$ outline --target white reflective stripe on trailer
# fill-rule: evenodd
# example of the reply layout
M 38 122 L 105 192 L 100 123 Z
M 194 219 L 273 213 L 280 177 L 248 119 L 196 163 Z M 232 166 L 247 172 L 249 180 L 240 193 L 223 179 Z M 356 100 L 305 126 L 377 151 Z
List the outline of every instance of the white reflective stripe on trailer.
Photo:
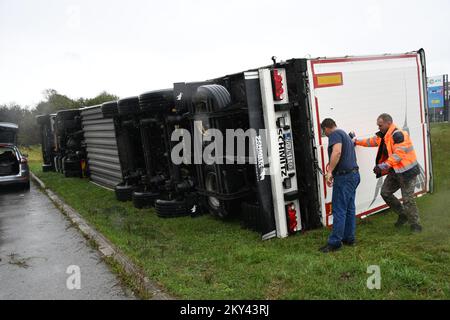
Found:
M 428 152 L 429 148 L 426 137 L 426 118 L 425 109 L 426 103 L 423 92 L 423 76 L 419 53 L 410 53 L 402 55 L 379 56 L 327 59 L 317 59 L 308 61 L 308 74 L 310 81 L 310 102 L 312 107 L 314 131 L 317 142 L 317 154 L 320 166 L 324 169 L 328 161 L 328 137 L 321 137 L 320 122 L 327 117 L 335 120 L 338 126 L 348 132 L 354 130 L 359 138 L 371 138 L 377 130 L 376 119 L 382 112 L 391 114 L 398 128 L 409 132 L 417 154 L 418 161 L 421 166 L 423 179 L 417 179 L 426 183 L 417 183 L 416 193 L 421 194 L 429 191 L 428 183 L 430 176 Z M 377 148 L 357 147 L 357 158 L 361 176 L 361 183 L 357 190 L 356 201 L 356 215 L 361 216 L 369 215 L 387 208 L 380 194 L 383 178 L 377 179 L 372 171 L 375 164 Z M 332 188 L 327 187 L 322 177 L 319 182 L 322 213 L 322 222 L 327 226 L 333 223 L 330 210 Z M 340 77 L 320 79 L 319 77 L 338 73 Z M 395 194 L 400 197 L 400 193 Z

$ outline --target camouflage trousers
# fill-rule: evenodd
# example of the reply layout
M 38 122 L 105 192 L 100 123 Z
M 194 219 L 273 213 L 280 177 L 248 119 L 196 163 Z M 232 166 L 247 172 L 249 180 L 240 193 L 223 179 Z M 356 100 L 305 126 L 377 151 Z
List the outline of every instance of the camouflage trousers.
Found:
M 415 189 L 417 176 L 406 178 L 399 174 L 393 173 L 389 173 L 386 178 L 383 184 L 381 191 L 381 195 L 384 200 L 397 214 L 401 215 L 406 216 L 410 224 L 419 224 L 419 215 L 418 210 L 414 196 Z M 403 200 L 403 205 L 393 194 L 400 188 Z

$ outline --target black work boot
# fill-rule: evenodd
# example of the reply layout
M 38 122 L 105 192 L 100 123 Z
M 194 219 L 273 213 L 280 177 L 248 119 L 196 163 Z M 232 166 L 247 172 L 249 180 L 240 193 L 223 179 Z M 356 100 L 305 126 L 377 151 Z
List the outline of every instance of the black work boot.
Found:
M 327 253 L 336 251 L 341 249 L 341 247 L 338 247 L 332 246 L 328 244 L 324 246 L 320 248 L 319 247 L 319 251 L 324 252 L 322 253 Z
M 412 224 L 411 224 L 410 228 L 412 232 L 415 232 L 420 233 L 422 230 L 422 226 L 416 223 Z
M 402 214 L 399 214 L 397 222 L 395 223 L 395 227 L 398 228 L 402 226 L 406 223 L 407 223 L 408 219 L 406 215 Z
M 348 246 L 354 246 L 356 244 L 356 240 L 349 241 L 345 240 L 342 240 L 342 244 Z

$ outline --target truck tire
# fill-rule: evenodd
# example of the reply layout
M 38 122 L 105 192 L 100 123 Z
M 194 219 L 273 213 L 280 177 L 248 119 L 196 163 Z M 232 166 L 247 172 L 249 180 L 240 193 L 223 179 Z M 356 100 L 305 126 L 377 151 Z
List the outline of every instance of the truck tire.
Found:
M 109 101 L 111 102 L 106 102 L 102 104 L 101 109 L 102 113 L 104 118 L 111 118 L 118 115 L 119 113 L 118 109 L 118 105 L 117 101 Z
M 231 98 L 230 94 L 226 88 L 220 85 L 213 84 L 211 85 L 205 85 L 198 87 L 196 93 L 194 94 L 192 99 L 195 104 L 201 103 L 207 105 L 212 104 L 210 111 L 217 111 L 222 109 L 228 106 L 231 102 Z
M 185 200 L 166 200 L 158 199 L 155 203 L 155 210 L 158 216 L 162 218 L 171 218 L 187 216 L 191 215 L 190 209 L 189 209 Z
M 120 184 L 115 187 L 115 191 L 116 199 L 123 202 L 132 200 L 132 194 L 134 190 L 134 187 L 130 185 L 126 185 Z
M 75 117 L 80 115 L 80 110 L 76 109 L 71 109 L 69 110 L 64 110 L 57 112 L 57 114 L 56 116 L 58 120 L 73 120 Z
M 139 209 L 146 208 L 154 206 L 155 200 L 159 198 L 160 194 L 159 193 L 140 191 L 134 191 L 132 194 L 132 200 L 134 207 Z
M 80 160 L 76 159 L 71 159 L 65 158 L 64 161 L 63 168 L 64 166 L 64 171 L 77 171 L 81 170 L 81 164 Z
M 120 115 L 134 114 L 139 112 L 140 111 L 139 104 L 139 98 L 137 97 L 128 97 L 130 98 L 126 98 L 119 100 L 118 101 L 118 111 Z
M 174 107 L 174 103 L 173 90 L 171 89 L 167 89 L 161 90 L 152 91 L 144 93 L 139 96 L 139 104 L 141 111 L 146 112 L 169 113 L 170 109 Z
M 43 126 L 41 125 L 49 124 L 50 122 L 50 115 L 39 115 L 37 116 L 36 117 L 36 123 L 37 121 L 38 125 L 39 125 Z

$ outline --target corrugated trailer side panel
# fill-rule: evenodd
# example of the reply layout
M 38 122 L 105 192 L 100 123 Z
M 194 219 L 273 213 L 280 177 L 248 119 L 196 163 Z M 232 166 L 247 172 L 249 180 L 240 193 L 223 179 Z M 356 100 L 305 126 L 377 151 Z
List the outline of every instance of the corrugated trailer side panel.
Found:
M 101 110 L 101 106 L 96 106 L 83 109 L 81 113 L 82 117 L 82 123 L 87 151 L 87 156 L 90 175 L 90 179 L 94 182 L 108 188 L 113 188 L 122 181 L 122 174 L 113 119 L 104 119 Z

